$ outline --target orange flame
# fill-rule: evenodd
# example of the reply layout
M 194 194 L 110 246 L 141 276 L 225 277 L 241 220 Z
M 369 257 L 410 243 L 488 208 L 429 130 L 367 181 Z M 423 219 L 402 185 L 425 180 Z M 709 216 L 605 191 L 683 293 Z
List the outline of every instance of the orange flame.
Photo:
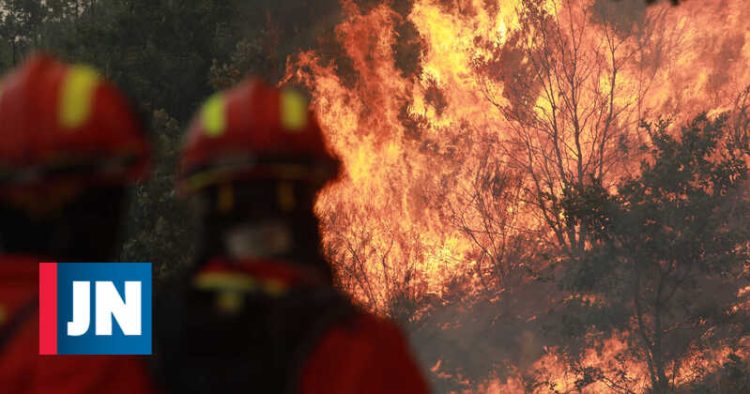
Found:
M 543 192 L 556 195 L 590 175 L 599 176 L 608 186 L 637 169 L 636 145 L 646 137 L 637 133 L 638 120 L 665 117 L 680 121 L 706 110 L 714 113 L 731 109 L 740 93 L 750 84 L 750 9 L 744 1 L 692 1 L 673 8 L 666 4 L 645 8 L 628 3 L 588 0 L 459 0 L 455 1 L 415 0 L 407 14 L 397 12 L 388 2 L 365 10 L 350 0 L 341 0 L 345 16 L 335 29 L 336 42 L 344 52 L 336 62 L 319 51 L 305 51 L 289 61 L 286 78 L 302 82 L 311 90 L 315 107 L 333 150 L 342 157 L 346 170 L 342 179 L 322 192 L 315 207 L 321 218 L 325 250 L 340 272 L 341 285 L 373 309 L 394 314 L 393 304 L 427 295 L 442 296 L 448 283 L 459 275 L 472 286 L 503 286 L 515 266 L 526 263 L 513 240 L 519 237 L 534 241 L 539 248 L 585 247 L 585 240 L 571 231 L 554 231 L 564 219 L 554 207 L 534 199 Z M 566 377 L 558 354 L 552 348 L 533 368 L 539 370 L 556 369 L 554 383 L 561 389 L 575 388 L 573 377 Z M 602 341 L 603 351 L 587 353 L 587 363 L 605 368 L 625 342 L 622 336 Z M 484 388 L 490 392 L 517 392 L 522 385 L 518 381 L 494 382 Z M 631 390 L 646 387 L 644 365 L 632 365 Z M 586 392 L 608 391 L 606 386 L 591 386 Z M 409 34 L 403 26 L 410 26 L 416 34 Z M 408 61 L 418 54 L 415 66 Z
M 356 281 L 349 288 L 373 306 L 381 308 L 402 289 L 393 288 L 405 284 L 424 292 L 440 293 L 442 287 L 456 272 L 465 272 L 478 263 L 477 245 L 462 227 L 481 228 L 481 223 L 455 223 L 452 212 L 469 203 L 464 193 L 472 188 L 483 168 L 493 164 L 501 167 L 510 161 L 514 124 L 505 111 L 515 83 L 514 76 L 500 76 L 502 62 L 523 65 L 530 61 L 512 50 L 528 44 L 530 27 L 520 25 L 521 2 L 458 1 L 454 7 L 438 1 L 418 0 L 404 17 L 384 4 L 363 12 L 350 0 L 341 1 L 346 17 L 336 28 L 336 37 L 352 67 L 346 74 L 316 51 L 303 52 L 288 65 L 288 77 L 304 82 L 313 92 L 315 105 L 333 149 L 344 159 L 346 175 L 321 195 L 316 208 L 323 218 L 324 240 L 329 255 Z M 750 30 L 746 26 L 750 10 L 743 2 L 689 2 L 679 7 L 657 6 L 645 10 L 625 27 L 595 21 L 614 17 L 614 11 L 592 7 L 593 1 L 547 1 L 542 5 L 565 35 L 579 39 L 583 72 L 580 77 L 579 112 L 601 117 L 598 100 L 616 83 L 612 98 L 619 129 L 631 128 L 641 117 L 688 117 L 701 110 L 724 110 L 732 107 L 734 98 L 750 81 Z M 395 47 L 400 39 L 398 26 L 409 22 L 416 28 L 422 48 L 417 72 L 407 75 L 397 66 Z M 556 91 L 537 89 L 534 109 L 539 116 L 550 113 Z M 512 226 L 531 228 L 543 224 L 519 203 L 504 209 L 528 216 Z M 608 71 L 617 66 L 617 80 L 613 82 Z M 609 59 L 607 45 L 617 46 Z M 594 151 L 583 148 L 583 155 L 592 155 Z M 612 172 L 611 179 L 623 173 Z

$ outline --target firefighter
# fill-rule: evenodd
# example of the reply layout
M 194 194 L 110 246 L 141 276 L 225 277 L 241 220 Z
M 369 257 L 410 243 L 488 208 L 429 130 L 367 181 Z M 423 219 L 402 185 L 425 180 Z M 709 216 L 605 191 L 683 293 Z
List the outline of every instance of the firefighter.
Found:
M 216 94 L 206 101 L 187 132 L 178 179 L 178 191 L 191 197 L 202 222 L 202 256 L 189 278 L 184 305 L 167 308 L 173 327 L 160 339 L 166 385 L 177 392 L 344 393 L 426 393 L 425 382 L 399 329 L 392 323 L 355 308 L 349 299 L 334 289 L 331 269 L 320 253 L 320 237 L 313 205 L 316 193 L 339 173 L 339 161 L 326 150 L 322 133 L 302 94 L 290 89 L 277 89 L 251 77 L 230 90 Z
M 150 158 L 144 131 L 120 92 L 92 69 L 83 65 L 69 65 L 43 54 L 34 54 L 3 79 L 0 88 L 0 389 L 2 393 L 118 393 L 151 392 L 151 385 L 143 359 L 126 356 L 40 356 L 38 344 L 38 262 L 43 261 L 107 261 L 113 257 L 121 215 L 124 209 L 126 185 L 144 176 Z

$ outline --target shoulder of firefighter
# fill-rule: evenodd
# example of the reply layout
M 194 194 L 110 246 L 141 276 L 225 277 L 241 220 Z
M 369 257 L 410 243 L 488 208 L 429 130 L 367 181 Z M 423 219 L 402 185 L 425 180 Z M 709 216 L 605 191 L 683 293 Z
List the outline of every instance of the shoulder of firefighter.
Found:
M 307 268 L 280 261 L 251 261 L 242 262 L 213 259 L 204 265 L 192 278 L 186 297 L 174 297 L 185 302 L 182 306 L 171 305 L 167 308 L 173 328 L 163 325 L 166 331 L 157 342 L 162 345 L 161 356 L 170 358 L 162 363 L 166 386 L 179 391 L 197 388 L 237 392 L 237 387 L 250 387 L 257 392 L 302 393 L 426 393 L 427 386 L 402 334 L 394 324 L 358 309 L 343 295 L 319 279 Z M 176 311 L 182 311 L 181 316 L 174 318 Z

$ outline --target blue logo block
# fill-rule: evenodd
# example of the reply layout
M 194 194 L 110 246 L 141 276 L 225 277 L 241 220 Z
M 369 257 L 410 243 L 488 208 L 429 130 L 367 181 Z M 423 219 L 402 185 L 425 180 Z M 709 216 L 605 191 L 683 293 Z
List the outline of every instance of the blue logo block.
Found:
M 152 263 L 40 263 L 40 354 L 51 355 L 57 354 L 100 355 L 149 355 L 152 351 Z

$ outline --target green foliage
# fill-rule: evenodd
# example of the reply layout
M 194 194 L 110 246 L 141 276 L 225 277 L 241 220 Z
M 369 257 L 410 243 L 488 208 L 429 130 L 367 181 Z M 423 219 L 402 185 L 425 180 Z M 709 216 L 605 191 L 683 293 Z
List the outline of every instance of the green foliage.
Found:
M 21 57 L 22 53 L 35 44 L 37 40 L 36 36 L 28 33 L 41 23 L 44 17 L 44 9 L 39 1 L 31 0 L 7 0 L 2 2 L 0 10 L 0 44 L 4 48 L 3 64 L 10 66 L 15 65 Z
M 568 226 L 581 226 L 581 231 L 586 234 L 590 234 L 594 237 L 600 237 L 607 233 L 611 219 L 607 212 L 612 208 L 613 200 L 609 193 L 602 185 L 600 180 L 593 178 L 588 183 L 582 184 L 573 184 L 564 190 L 559 205 L 560 210 L 565 214 L 566 220 Z
M 153 112 L 152 128 L 155 132 L 154 145 L 155 163 L 150 179 L 146 182 L 137 186 L 132 194 L 135 204 L 131 205 L 127 223 L 129 236 L 123 246 L 120 259 L 127 261 L 140 261 L 146 259 L 159 263 L 157 267 L 161 276 L 167 276 L 177 270 L 188 265 L 195 251 L 195 242 L 196 238 L 187 201 L 176 197 L 174 173 L 179 161 L 179 144 L 182 131 L 178 122 L 163 110 Z
M 747 324 L 746 316 L 731 308 L 742 285 L 743 267 L 748 257 L 745 245 L 750 239 L 746 225 L 750 207 L 742 193 L 748 173 L 744 155 L 738 149 L 731 149 L 724 144 L 726 117 L 712 119 L 702 114 L 682 128 L 677 136 L 665 121 L 642 125 L 651 140 L 651 157 L 643 162 L 640 175 L 622 182 L 616 195 L 608 195 L 599 188 L 573 195 L 567 213 L 584 222 L 600 224 L 592 227 L 597 232 L 596 241 L 568 264 L 562 287 L 571 292 L 593 294 L 602 300 L 599 308 L 622 310 L 627 318 L 612 319 L 608 314 L 586 312 L 578 315 L 592 319 L 577 323 L 578 336 L 593 330 L 625 330 L 631 332 L 632 356 L 642 358 L 649 367 L 653 392 L 670 390 L 671 378 L 679 369 L 667 370 L 692 350 L 713 348 L 737 340 Z

